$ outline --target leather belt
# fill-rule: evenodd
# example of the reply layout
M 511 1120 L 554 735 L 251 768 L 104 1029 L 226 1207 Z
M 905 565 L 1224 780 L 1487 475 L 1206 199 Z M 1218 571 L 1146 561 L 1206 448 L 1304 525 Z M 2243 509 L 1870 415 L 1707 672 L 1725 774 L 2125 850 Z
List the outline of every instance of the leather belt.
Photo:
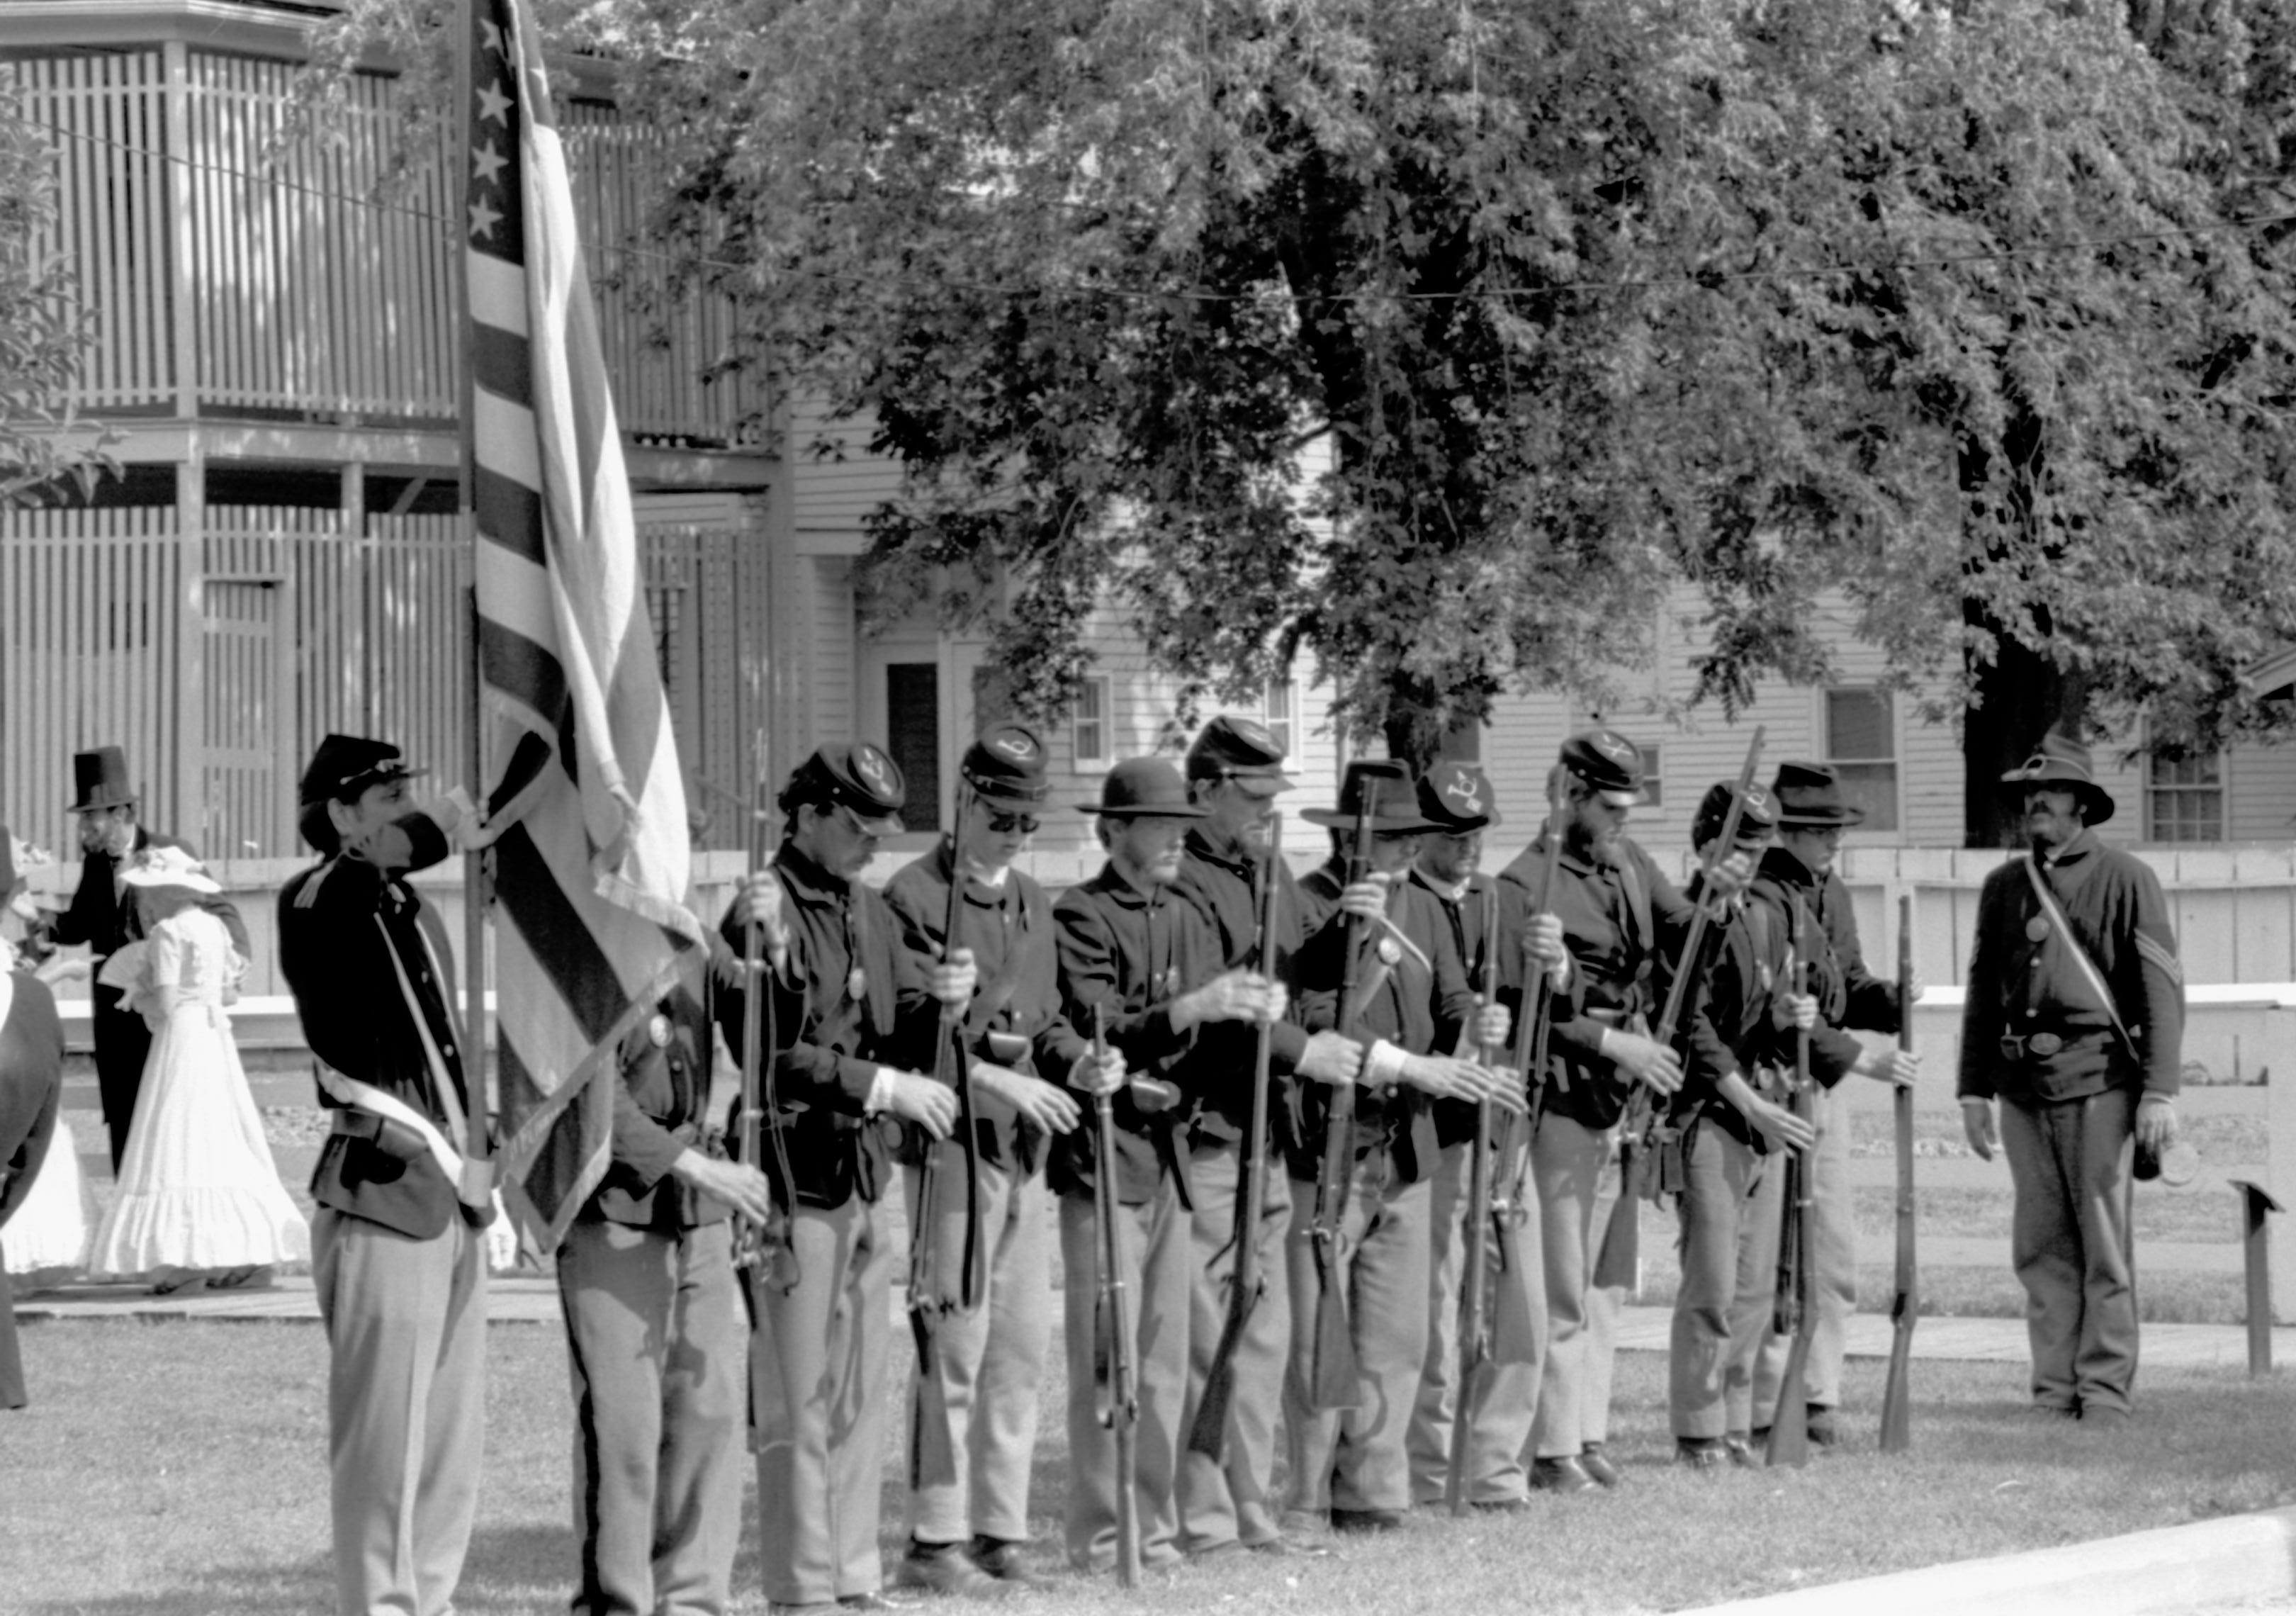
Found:
M 2066 1050 L 2091 1046 L 2109 1041 L 2111 1029 L 2096 1030 L 2083 1029 L 2069 1036 L 2046 1030 L 2026 1035 L 2003 1034 L 1998 1040 L 2002 1058 L 2014 1063 L 2029 1058 L 2047 1058 Z

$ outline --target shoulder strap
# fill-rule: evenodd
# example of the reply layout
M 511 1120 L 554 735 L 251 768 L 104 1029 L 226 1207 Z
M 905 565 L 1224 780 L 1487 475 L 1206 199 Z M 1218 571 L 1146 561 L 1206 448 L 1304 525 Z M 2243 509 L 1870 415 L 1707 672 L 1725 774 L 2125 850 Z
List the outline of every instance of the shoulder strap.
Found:
M 1756 969 L 1760 987 L 1766 994 L 1775 988 L 1775 973 L 1772 964 L 1773 948 L 1772 928 L 1774 922 L 1769 905 L 1750 896 L 1742 907 L 1753 948 Z
M 2062 937 L 2087 986 L 2096 996 L 2116 1031 L 2132 1055 L 2142 1058 L 2106 982 L 2073 930 L 2039 869 L 2037 853 L 2021 861 L 2030 883 L 2054 934 Z

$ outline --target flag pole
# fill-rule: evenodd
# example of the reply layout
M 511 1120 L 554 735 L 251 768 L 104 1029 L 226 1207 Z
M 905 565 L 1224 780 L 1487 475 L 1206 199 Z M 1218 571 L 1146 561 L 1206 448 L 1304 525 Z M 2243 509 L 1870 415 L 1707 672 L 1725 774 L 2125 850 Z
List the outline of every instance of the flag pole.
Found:
M 469 193 L 471 168 L 468 133 L 472 100 L 477 0 L 456 6 L 460 31 L 455 47 L 455 180 L 450 253 L 460 340 L 456 347 L 458 410 L 458 513 L 471 569 L 463 616 L 465 644 L 465 779 L 482 816 L 486 806 L 477 568 L 479 539 L 475 518 L 474 331 L 469 284 Z M 488 891 L 484 853 L 473 846 L 464 853 L 464 1012 L 463 1035 L 469 1134 L 465 1147 L 470 1161 L 489 1161 L 490 1112 L 485 997 Z

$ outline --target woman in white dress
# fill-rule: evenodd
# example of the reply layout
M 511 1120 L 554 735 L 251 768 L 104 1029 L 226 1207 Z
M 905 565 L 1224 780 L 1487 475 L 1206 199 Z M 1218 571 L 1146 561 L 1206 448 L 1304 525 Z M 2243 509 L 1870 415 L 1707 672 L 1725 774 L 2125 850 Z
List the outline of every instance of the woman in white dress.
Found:
M 215 1287 L 268 1283 L 273 1265 L 308 1257 L 308 1226 L 278 1178 L 237 1052 L 226 1008 L 245 968 L 220 921 L 195 904 L 195 896 L 220 889 L 182 849 L 146 849 L 119 878 L 140 891 L 148 936 L 106 962 L 105 979 L 125 988 L 155 1032 L 116 1190 L 88 1256 L 90 1274 L 147 1277 L 163 1293 L 202 1280 Z
M 0 1266 L 6 1269 L 16 1294 L 24 1295 L 67 1283 L 82 1276 L 94 1217 L 93 1194 L 79 1167 L 77 1141 L 66 1118 L 60 1112 L 42 1167 L 0 1236 Z M 43 964 L 24 945 L 43 917 L 27 888 L 25 871 L 53 863 L 51 855 L 0 828 L 6 842 L 9 874 L 4 906 L 0 907 L 0 972 L 30 970 L 53 988 L 68 977 L 87 975 L 86 962 L 54 958 Z

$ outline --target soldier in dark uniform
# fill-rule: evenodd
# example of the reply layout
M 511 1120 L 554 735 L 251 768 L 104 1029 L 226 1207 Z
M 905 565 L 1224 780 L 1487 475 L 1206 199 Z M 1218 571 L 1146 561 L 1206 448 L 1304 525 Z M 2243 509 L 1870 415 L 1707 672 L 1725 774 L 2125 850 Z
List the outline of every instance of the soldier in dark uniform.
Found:
M 1771 787 L 1778 819 L 1777 843 L 1763 854 L 1755 892 L 1787 926 L 1797 898 L 1807 919 L 1806 946 L 1819 1022 L 1813 1038 L 1813 1070 L 1820 1083 L 1809 1103 L 1816 1136 L 1808 1159 L 1814 1231 L 1809 1291 L 1816 1310 L 1804 1379 L 1809 1440 L 1824 1446 L 1834 1442 L 1847 1319 L 1857 1305 L 1854 1191 L 1849 1179 L 1850 1122 L 1847 1097 L 1835 1092 L 1841 1077 L 1854 1074 L 1907 1085 L 1919 1069 L 1915 1053 L 1890 1048 L 1869 1054 L 1848 1029 L 1894 1034 L 1900 1021 L 1897 984 L 1876 977 L 1865 965 L 1849 893 L 1833 866 L 1845 833 L 1863 819 L 1863 810 L 1847 800 L 1836 771 L 1824 763 L 1782 762 Z M 1753 1394 L 1757 1432 L 1767 1427 L 1791 1347 L 1790 1338 L 1773 1335 L 1761 1350 Z
M 951 880 L 964 882 L 958 941 L 972 955 L 981 982 L 965 1024 L 965 1046 L 976 1095 L 981 1292 L 972 1312 L 960 1309 L 967 1210 L 959 1153 L 942 1148 L 932 1210 L 917 1205 L 923 1177 L 914 1158 L 905 1170 L 913 1237 L 937 1241 L 930 1267 L 944 1293 L 913 1400 L 907 1554 L 895 1573 L 897 1585 L 977 1596 L 1037 1583 L 1022 1562 L 1038 1398 L 1051 1330 L 1052 1208 L 1043 1173 L 1051 1139 L 1075 1128 L 1082 1112 L 1064 1082 L 1080 1053 L 1062 1020 L 1052 901 L 1030 877 L 1013 867 L 1046 808 L 1046 753 L 1034 732 L 1013 723 L 992 726 L 966 751 L 959 767 L 967 790 L 957 830 L 894 875 L 885 890 L 910 952 L 922 960 L 941 956 Z
M 1496 878 L 1480 871 L 1485 833 L 1502 822 L 1492 787 L 1480 770 L 1464 763 L 1443 762 L 1428 770 L 1419 780 L 1419 807 L 1431 828 L 1424 834 L 1408 879 L 1437 898 L 1472 989 L 1480 993 L 1487 968 L 1512 1017 L 1521 1014 L 1522 963 L 1535 956 L 1559 969 L 1565 962 L 1560 926 L 1551 917 L 1536 923 L 1521 904 L 1505 901 Z M 1459 1317 L 1472 1209 L 1468 1201 L 1479 1107 L 1464 1100 L 1440 1099 L 1432 1104 L 1439 1161 L 1431 1194 L 1430 1335 L 1408 1440 L 1414 1502 L 1430 1505 L 1446 1494 L 1456 1395 Z M 1527 1363 L 1485 1362 L 1469 1398 L 1472 1434 L 1465 1481 L 1470 1502 L 1487 1509 L 1513 1507 L 1525 1500 L 1526 1447 L 1543 1363 L 1537 1358 Z M 1496 1243 L 1487 1245 L 1486 1297 L 1500 1284 L 1521 1284 L 1531 1318 L 1543 1325 L 1546 1308 L 1535 1199 L 1526 1192 L 1531 1215 L 1516 1219 L 1524 1272 L 1503 1276 Z M 1529 1145 L 1524 1128 L 1506 1129 L 1513 1149 L 1491 1163 L 1492 1198 L 1505 1202 L 1516 1183 L 1528 1183 L 1521 1161 Z
M 929 1075 L 944 1007 L 969 1005 L 976 981 L 970 954 L 959 947 L 940 964 L 921 959 L 903 944 L 898 921 L 882 896 L 857 880 L 883 836 L 898 833 L 906 786 L 898 767 L 877 747 L 861 742 L 824 745 L 795 771 L 777 800 L 787 828 L 773 867 L 747 880 L 722 924 L 730 946 L 756 914 L 788 936 L 785 962 L 775 969 L 774 1112 L 765 1120 L 783 1138 L 763 1164 L 785 1210 L 795 1284 L 764 1283 L 751 1355 L 763 1581 L 775 1610 L 825 1612 L 882 1604 L 877 1533 L 890 1361 L 891 1229 L 883 1199 L 892 1186 L 891 1120 L 902 1119 L 942 1139 L 956 1122 L 955 1094 Z
M 576 1413 L 573 1496 L 581 1548 L 580 1582 L 570 1608 L 579 1616 L 651 1616 L 658 1610 L 724 1611 L 739 1536 L 747 1328 L 733 1260 L 730 1218 L 737 1211 L 762 1225 L 772 1216 L 769 1184 L 758 1168 L 717 1156 L 707 1114 L 713 1066 L 712 1011 L 738 1030 L 742 1005 L 740 964 L 720 939 L 691 952 L 684 979 L 619 1046 L 611 1162 L 604 1181 L 570 1224 L 555 1264 L 567 1333 Z
M 1687 1069 L 1669 1115 L 1682 1162 L 1679 1250 L 1682 1276 L 1673 1311 L 1669 1356 L 1669 1415 L 1679 1461 L 1699 1469 L 1759 1462 L 1751 1445 L 1754 1366 L 1775 1300 L 1783 1181 L 1777 1164 L 1786 1150 L 1807 1150 L 1816 1137 L 1811 1126 L 1783 1103 L 1779 1071 L 1794 1064 L 1794 1029 L 1815 1024 L 1816 1000 L 1792 993 L 1786 931 L 1762 910 L 1751 910 L 1742 892 L 1718 899 L 1685 1011 Z M 1747 792 L 1734 847 L 1750 860 L 1759 858 L 1775 827 L 1776 808 L 1769 792 L 1757 785 Z M 1710 789 L 1693 819 L 1693 847 L 1703 857 L 1724 832 L 1735 788 L 1726 781 Z M 1693 882 L 1691 901 L 1709 901 L 1702 882 Z
M 1552 789 L 1560 794 L 1563 841 L 1552 901 L 1574 967 L 1571 993 L 1554 1005 L 1541 1112 L 1531 1147 L 1546 1270 L 1548 1338 L 1532 1431 L 1531 1486 L 1565 1492 L 1618 1484 L 1619 1472 L 1604 1453 L 1620 1288 L 1594 1285 L 1593 1275 L 1611 1218 L 1637 1216 L 1637 1207 L 1620 1199 L 1619 1128 L 1633 1084 L 1644 1083 L 1663 1098 L 1681 1086 L 1680 1059 L 1649 1036 L 1648 1017 L 1665 990 L 1660 970 L 1677 956 L 1689 923 L 1690 906 L 1640 846 L 1623 833 L 1633 805 L 1642 800 L 1643 760 L 1635 744 L 1610 730 L 1595 730 L 1564 742 Z M 1549 826 L 1502 874 L 1532 906 L 1553 828 Z
M 1969 1143 L 1982 1159 L 2005 1150 L 2015 1190 L 2012 1259 L 2026 1292 L 2036 1407 L 2090 1423 L 2118 1428 L 2129 1415 L 2138 1341 L 2129 1224 L 2132 1148 L 2157 1156 L 2175 1141 L 2183 1018 L 2183 978 L 2160 883 L 2145 863 L 2100 842 L 2093 828 L 2112 816 L 2114 799 L 2095 783 L 2087 747 L 2054 732 L 2023 767 L 2003 777 L 2023 798 L 2032 856 L 2013 858 L 1988 876 L 1980 893 L 1967 983 L 1958 1087 Z M 1997 1135 L 1992 1102 L 2001 1100 Z
M 313 1280 L 331 1349 L 329 1398 L 335 1567 L 341 1616 L 390 1611 L 433 1616 L 450 1608 L 473 1521 L 482 1449 L 486 1267 L 483 1232 L 494 1216 L 488 1161 L 466 1158 L 468 1097 L 449 984 L 453 954 L 442 923 L 404 877 L 445 859 L 458 815 L 448 807 L 414 808 L 398 747 L 379 741 L 331 734 L 319 745 L 300 782 L 299 833 L 324 859 L 289 880 L 279 898 L 280 956 L 334 1122 L 314 1171 Z
M 1178 1491 L 1183 1545 L 1191 1554 L 1215 1555 L 1238 1546 L 1281 1553 L 1281 1506 L 1273 1489 L 1277 1426 L 1292 1332 L 1283 1253 L 1292 1212 L 1288 1176 L 1274 1158 L 1273 1127 L 1295 1072 L 1311 1079 L 1352 1077 L 1361 1059 L 1357 1045 L 1331 1030 L 1310 1033 L 1292 1020 L 1278 1020 L 1270 1027 L 1270 1137 L 1263 1140 L 1265 1191 L 1256 1224 L 1262 1292 L 1234 1352 L 1226 1447 L 1220 1463 L 1193 1450 L 1183 1454 Z M 1291 992 L 1304 912 L 1297 882 L 1280 851 L 1267 845 L 1274 798 L 1293 783 L 1283 771 L 1284 751 L 1264 726 L 1224 715 L 1207 723 L 1185 759 L 1191 800 L 1205 815 L 1188 830 L 1178 886 L 1214 923 L 1226 970 L 1256 972 L 1259 964 L 1259 900 L 1262 882 L 1274 880 L 1275 979 Z M 1228 1023 L 1202 1029 L 1201 1067 L 1206 1075 L 1185 1128 L 1193 1243 L 1190 1374 L 1181 1430 L 1189 1431 L 1208 1383 L 1227 1315 L 1242 1229 L 1236 1205 L 1249 1129 L 1259 1032 L 1254 1024 Z
M 1412 1504 L 1407 1428 L 1426 1355 L 1432 1183 L 1439 1164 L 1431 1102 L 1446 1098 L 1523 1109 L 1522 1089 L 1505 1075 L 1450 1054 L 1465 1039 L 1476 1046 L 1505 1044 L 1508 1017 L 1503 1005 L 1480 1012 L 1439 898 L 1407 876 L 1428 819 L 1420 808 L 1415 778 L 1402 763 L 1359 760 L 1348 765 L 1336 810 L 1309 809 L 1305 816 L 1332 831 L 1333 857 L 1300 883 L 1327 916 L 1303 947 L 1299 967 L 1308 1026 L 1349 1029 L 1364 1045 L 1349 1154 L 1352 1177 L 1338 1239 L 1330 1244 L 1335 1283 L 1345 1285 L 1360 1383 L 1359 1407 L 1321 1411 L 1311 1406 L 1308 1382 L 1323 1278 L 1315 1236 L 1330 1088 L 1303 1086 L 1294 1092 L 1285 1148 L 1294 1210 L 1287 1253 L 1294 1340 L 1284 1402 L 1291 1463 L 1286 1531 L 1382 1531 L 1397 1528 Z M 1346 851 L 1377 781 L 1372 879 L 1347 885 Z M 1355 993 L 1359 1009 L 1341 1005 L 1355 915 L 1370 923 Z
M 48 941 L 58 947 L 86 945 L 90 950 L 93 977 L 94 1030 L 100 1096 L 115 1175 L 122 1163 L 152 1033 L 139 1012 L 124 1005 L 124 989 L 101 982 L 102 965 L 111 954 L 145 935 L 142 906 L 127 894 L 119 876 L 138 853 L 153 846 L 181 848 L 196 858 L 187 843 L 153 833 L 137 823 L 138 800 L 131 786 L 122 749 L 110 745 L 74 755 L 78 800 L 68 811 L 78 816 L 83 859 L 80 880 L 68 907 L 54 920 Z M 223 921 L 242 958 L 251 952 L 244 923 L 226 898 L 209 894 L 198 901 Z

